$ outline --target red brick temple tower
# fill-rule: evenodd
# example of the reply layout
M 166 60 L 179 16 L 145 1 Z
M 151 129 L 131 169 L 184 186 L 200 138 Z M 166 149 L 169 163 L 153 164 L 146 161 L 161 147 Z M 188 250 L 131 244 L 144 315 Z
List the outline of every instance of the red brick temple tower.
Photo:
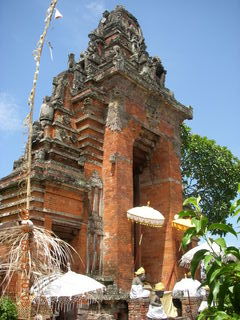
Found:
M 180 167 L 180 125 L 184 119 L 192 119 L 192 110 L 176 101 L 172 92 L 164 86 L 166 72 L 159 58 L 148 54 L 142 32 L 137 20 L 121 6 L 117 6 L 112 12 L 105 11 L 97 28 L 89 34 L 90 40 L 87 49 L 77 62 L 73 54 L 69 55 L 68 68 L 53 79 L 53 91 L 51 97 L 45 97 L 41 109 L 39 121 L 34 123 L 32 176 L 31 219 L 37 224 L 52 230 L 61 238 L 73 245 L 79 253 L 83 262 L 76 260 L 73 270 L 107 280 L 123 292 L 129 292 L 135 268 L 143 265 L 152 284 L 161 281 L 170 289 L 180 273 L 177 266 L 178 254 L 178 245 L 175 236 L 176 232 L 171 225 L 174 215 L 182 209 L 182 191 Z M 25 208 L 24 156 L 14 163 L 13 172 L 0 180 L 1 193 L 0 222 L 17 219 L 21 208 Z M 126 211 L 135 206 L 146 205 L 148 201 L 165 216 L 165 222 L 162 228 L 151 228 L 147 226 L 137 226 L 127 219 Z M 143 240 L 139 246 L 139 237 Z

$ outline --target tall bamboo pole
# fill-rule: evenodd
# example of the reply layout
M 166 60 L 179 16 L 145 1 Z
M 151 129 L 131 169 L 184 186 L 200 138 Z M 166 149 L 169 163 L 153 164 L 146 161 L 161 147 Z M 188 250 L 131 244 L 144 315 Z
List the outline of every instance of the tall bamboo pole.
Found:
M 31 181 L 32 159 L 32 146 L 33 124 L 33 116 L 36 87 L 39 74 L 41 56 L 44 43 L 51 20 L 58 0 L 52 0 L 50 5 L 46 13 L 44 29 L 37 44 L 37 48 L 35 49 L 33 53 L 36 64 L 33 80 L 33 85 L 28 99 L 28 103 L 30 110 L 27 116 L 26 121 L 28 128 L 27 156 L 27 174 L 26 183 L 27 187 L 26 194 L 26 198 L 27 220 L 29 217 L 30 208 L 31 192 Z M 31 317 L 31 311 L 30 288 L 30 267 L 27 263 L 30 256 L 29 238 L 27 239 L 25 244 L 22 249 L 22 262 L 25 261 L 24 267 L 26 268 L 21 271 L 21 278 L 20 301 L 19 309 L 21 316 L 20 314 L 20 319 L 24 319 L 29 320 Z
M 37 44 L 37 48 L 35 49 L 33 53 L 36 64 L 33 81 L 33 85 L 28 99 L 28 103 L 30 110 L 27 116 L 26 120 L 28 127 L 28 132 L 27 155 L 27 177 L 26 182 L 27 186 L 26 197 L 26 209 L 30 211 L 31 188 L 31 180 L 32 158 L 32 145 L 33 123 L 33 118 L 34 104 L 36 88 L 38 78 L 39 74 L 40 62 L 43 46 L 52 17 L 55 8 L 58 0 L 52 0 L 50 5 L 46 13 L 44 29 Z

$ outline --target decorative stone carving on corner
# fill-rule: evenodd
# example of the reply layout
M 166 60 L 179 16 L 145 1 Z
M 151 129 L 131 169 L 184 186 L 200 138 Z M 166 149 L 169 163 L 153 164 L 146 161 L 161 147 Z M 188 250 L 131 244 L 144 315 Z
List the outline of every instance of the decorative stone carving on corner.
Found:
M 57 100 L 62 103 L 63 103 L 64 93 L 65 88 L 68 83 L 67 79 L 66 78 L 66 73 L 63 73 L 59 75 L 58 76 L 53 78 L 53 83 L 52 81 L 53 87 L 51 101 Z
M 86 158 L 84 155 L 80 155 L 78 159 L 78 164 L 81 166 L 83 166 L 85 163 L 87 159 Z M 87 186 L 88 188 L 88 185 Z
M 71 123 L 69 115 L 63 115 L 62 120 L 62 124 L 66 126 L 71 127 Z
M 69 71 L 73 71 L 75 63 L 75 55 L 72 53 L 71 52 L 68 56 L 68 69 Z
M 38 161 L 43 161 L 45 160 L 46 152 L 44 149 L 38 149 L 40 150 L 36 150 L 34 154 L 34 159 Z
M 116 68 L 121 69 L 125 68 L 124 67 L 124 58 L 123 53 L 120 47 L 121 46 L 115 45 L 113 48 L 114 55 L 113 58 L 113 64 Z
M 62 128 L 56 128 L 55 131 L 55 139 L 59 140 L 65 143 L 68 143 L 69 141 L 69 137 L 66 130 Z
M 103 186 L 102 181 L 96 169 L 92 174 L 87 183 L 88 187 L 89 218 L 88 221 L 88 229 L 87 252 L 87 272 L 93 274 L 101 274 L 102 270 L 102 254 L 101 250 L 102 248 L 103 232 L 102 209 L 102 190 Z
M 123 94 L 117 89 L 113 89 L 108 107 L 108 110 L 106 122 L 106 126 L 112 130 L 113 131 L 121 131 L 123 127 Z
M 84 61 L 85 70 L 87 77 L 88 78 L 89 78 L 93 77 L 98 70 L 98 66 L 101 62 L 102 49 L 103 45 L 103 41 L 101 37 L 99 36 L 98 32 L 91 32 L 89 35 L 89 39 L 88 47 L 86 51 L 83 55 Z
M 155 98 L 154 96 L 150 96 L 147 101 L 146 104 L 146 113 L 147 117 L 150 127 L 155 128 L 159 122 L 160 121 L 161 113 L 160 101 Z
M 93 99 L 91 97 L 87 97 L 83 100 L 83 104 L 81 108 L 81 109 L 83 113 L 83 114 L 90 115 L 94 115 L 94 113 L 93 108 L 94 110 L 92 103 L 93 103 Z
M 47 125 L 52 123 L 53 118 L 54 114 L 54 109 L 51 103 L 50 97 L 46 96 L 43 100 L 43 102 L 40 109 L 40 120 L 41 124 L 43 127 Z
M 23 166 L 21 165 L 23 165 L 25 160 L 24 156 L 21 156 L 19 159 L 14 161 L 13 166 L 13 170 L 15 170 L 21 167 Z
M 44 134 L 43 129 L 40 122 L 36 121 L 34 121 L 32 127 L 32 143 L 34 143 L 38 142 L 43 138 Z
M 135 35 L 134 35 L 131 40 L 131 45 L 132 55 L 130 59 L 133 61 L 139 62 L 140 50 L 140 45 L 138 39 L 139 38 Z
M 97 171 L 95 169 L 92 174 L 92 175 L 88 181 L 88 184 L 90 188 L 95 187 L 99 187 L 97 188 L 101 189 L 103 188 L 103 184 L 101 179 Z
M 80 55 L 81 60 L 77 63 L 74 65 L 73 70 L 73 76 L 72 93 L 74 95 L 76 95 L 78 92 L 83 86 L 84 82 L 86 78 L 86 75 L 84 69 L 84 61 L 83 56 Z
M 77 135 L 78 134 L 72 133 L 69 137 L 70 142 L 74 145 L 76 144 L 78 140 L 77 139 Z
M 58 122 L 67 127 L 71 127 L 71 121 L 69 115 L 65 114 L 66 115 L 58 114 L 56 117 L 55 121 Z

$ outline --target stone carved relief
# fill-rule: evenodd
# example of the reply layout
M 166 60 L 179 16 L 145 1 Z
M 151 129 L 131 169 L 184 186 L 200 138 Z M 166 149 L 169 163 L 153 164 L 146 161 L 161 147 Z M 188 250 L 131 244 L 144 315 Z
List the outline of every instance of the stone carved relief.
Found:
M 72 53 L 71 52 L 68 56 L 68 67 L 69 71 L 73 71 L 75 63 L 75 55 Z
M 88 184 L 90 188 L 94 187 L 98 187 L 100 189 L 104 188 L 103 187 L 102 181 L 97 171 L 95 169 L 92 174 L 92 175 L 88 181 Z
M 13 170 L 15 170 L 23 166 L 23 165 L 25 161 L 26 160 L 24 156 L 21 156 L 19 159 L 14 161 L 13 166 Z
M 40 120 L 41 124 L 43 127 L 48 124 L 51 124 L 53 120 L 54 113 L 54 109 L 51 103 L 50 98 L 51 97 L 46 96 L 43 100 L 43 102 L 40 109 Z
M 33 121 L 32 130 L 32 143 L 34 143 L 38 142 L 43 138 L 44 134 L 43 129 L 40 122 L 36 121 L 34 123 Z
M 69 136 L 67 135 L 67 131 L 65 129 L 61 128 L 56 128 L 55 131 L 55 139 L 57 139 L 65 143 L 68 143 L 69 141 Z
M 94 115 L 94 108 L 92 104 L 93 103 L 93 99 L 91 97 L 87 97 L 83 100 L 83 104 L 81 108 L 81 109 L 83 113 L 83 114 L 90 115 Z
M 51 100 L 57 100 L 61 102 L 62 104 L 64 96 L 64 91 L 66 86 L 68 82 L 66 78 L 65 74 L 61 74 L 58 76 L 53 78 L 53 85 L 52 96 Z
M 80 155 L 78 159 L 78 164 L 81 166 L 83 166 L 85 163 L 87 159 L 86 158 L 84 155 Z
M 60 123 L 64 125 L 64 126 L 71 127 L 71 121 L 69 115 L 65 115 L 59 114 L 57 115 L 55 120 Z
M 113 65 L 117 67 L 118 69 L 122 69 L 124 66 L 124 58 L 123 53 L 120 47 L 121 46 L 115 45 L 113 48 L 114 55 L 113 58 Z
M 88 195 L 89 206 L 90 208 L 88 226 L 88 250 L 87 269 L 89 273 L 94 274 L 101 274 L 102 268 L 102 249 L 101 251 L 102 245 L 103 233 L 102 210 L 102 181 L 97 171 L 93 171 L 92 175 L 88 181 L 88 186 L 89 190 Z
M 116 89 L 114 89 L 112 93 L 108 107 L 108 110 L 106 122 L 106 126 L 110 128 L 113 131 L 121 131 L 123 127 L 122 115 L 123 111 L 123 100 L 121 92 Z
M 155 126 L 159 123 L 161 115 L 161 111 L 160 102 L 153 97 L 150 97 L 147 102 L 146 105 L 146 109 L 147 117 L 150 127 L 157 127 Z
M 44 161 L 46 156 L 46 151 L 42 149 L 37 150 L 34 154 L 34 156 L 35 154 L 34 159 L 39 161 L 40 159 L 40 161 Z
M 86 78 L 86 75 L 84 69 L 84 62 L 83 60 L 75 64 L 73 68 L 73 78 L 72 93 L 73 95 L 77 94 L 77 93 L 83 86 L 84 82 Z

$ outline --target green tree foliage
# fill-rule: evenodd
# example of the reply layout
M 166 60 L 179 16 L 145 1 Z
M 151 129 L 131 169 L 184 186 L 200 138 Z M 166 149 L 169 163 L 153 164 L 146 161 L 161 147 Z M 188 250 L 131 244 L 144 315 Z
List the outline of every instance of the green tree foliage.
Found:
M 206 279 L 203 281 L 202 286 L 208 285 L 210 289 L 208 300 L 208 308 L 203 311 L 198 317 L 198 320 L 233 320 L 240 319 L 240 305 L 239 301 L 240 293 L 240 249 L 233 246 L 227 246 L 224 238 L 213 239 L 210 234 L 214 231 L 223 231 L 237 236 L 237 232 L 232 227 L 222 223 L 211 223 L 207 217 L 202 212 L 200 206 L 200 197 L 196 198 L 192 197 L 184 200 L 184 205 L 190 205 L 194 210 L 183 211 L 178 215 L 181 217 L 191 217 L 191 221 L 194 226 L 186 231 L 182 240 L 182 246 L 185 247 L 191 242 L 192 237 L 201 237 L 209 244 L 210 250 L 203 249 L 196 252 L 191 262 L 191 271 L 193 278 L 201 262 L 203 262 L 206 274 Z M 231 205 L 230 212 L 231 215 L 239 215 L 240 211 L 240 198 Z M 220 253 L 216 253 L 212 246 L 214 242 L 220 246 Z M 240 222 L 240 216 L 237 221 Z
M 12 300 L 6 297 L 2 297 L 0 300 L 0 320 L 17 320 L 18 317 L 17 312 L 17 308 L 14 302 L 12 302 Z
M 190 128 L 183 124 L 181 132 L 182 143 L 181 162 L 181 167 L 184 192 L 184 198 L 195 197 L 198 195 L 202 196 L 201 207 L 211 222 L 225 222 L 231 205 L 231 200 L 235 198 L 237 193 L 237 186 L 240 181 L 240 160 L 234 156 L 227 148 L 217 145 L 214 140 L 210 140 L 206 137 L 202 137 L 196 134 L 192 134 Z

